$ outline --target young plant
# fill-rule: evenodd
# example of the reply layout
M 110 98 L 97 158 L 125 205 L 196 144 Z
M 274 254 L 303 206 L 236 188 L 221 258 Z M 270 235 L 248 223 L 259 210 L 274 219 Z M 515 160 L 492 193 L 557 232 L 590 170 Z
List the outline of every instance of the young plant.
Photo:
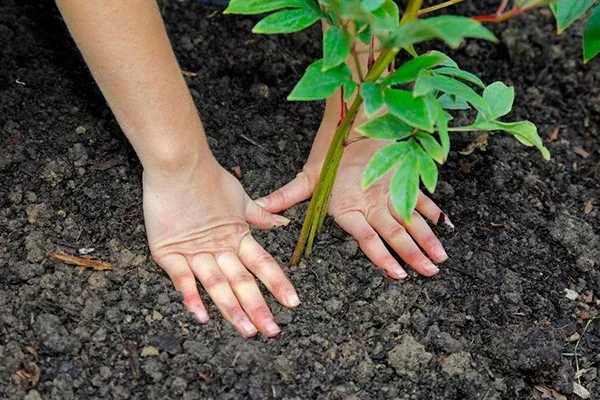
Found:
M 433 49 L 422 54 L 416 53 L 414 45 L 435 40 L 443 42 L 455 49 L 468 37 L 496 42 L 494 35 L 473 18 L 451 15 L 423 18 L 419 17 L 462 0 L 451 0 L 437 6 L 421 9 L 422 0 L 410 0 L 402 15 L 394 0 L 231 0 L 225 13 L 248 14 L 272 13 L 264 18 L 254 27 L 253 32 L 261 34 L 289 33 L 302 30 L 321 20 L 328 27 L 323 34 L 323 57 L 309 66 L 287 99 L 296 101 L 323 100 L 340 91 L 343 101 L 340 120 L 327 154 L 305 218 L 299 241 L 292 258 L 292 264 L 297 263 L 304 252 L 306 256 L 310 255 L 315 235 L 321 230 L 337 171 L 346 146 L 360 146 L 362 141 L 346 141 L 359 111 L 363 108 L 367 121 L 354 129 L 366 138 L 388 143 L 373 155 L 363 173 L 362 186 L 367 188 L 393 170 L 389 191 L 391 202 L 400 216 L 409 222 L 416 204 L 421 183 L 430 193 L 436 189 L 439 166 L 444 163 L 450 151 L 450 132 L 485 131 L 503 131 L 512 135 L 523 145 L 536 147 L 547 160 L 550 156 L 533 123 L 528 121 L 509 122 L 501 119 L 511 111 L 515 96 L 514 89 L 500 82 L 487 85 L 473 74 L 462 69 L 447 55 Z M 359 41 L 370 47 L 370 55 L 379 52 L 378 58 L 370 58 L 367 71 L 355 80 L 348 65 L 352 62 L 360 69 L 357 52 Z M 472 121 L 466 125 L 454 125 L 452 112 L 474 109 Z M 522 9 L 547 4 L 549 0 L 517 0 L 515 4 Z M 399 51 L 407 52 L 412 58 L 394 70 L 393 64 Z M 495 17 L 503 15 L 507 0 L 503 0 L 501 8 Z

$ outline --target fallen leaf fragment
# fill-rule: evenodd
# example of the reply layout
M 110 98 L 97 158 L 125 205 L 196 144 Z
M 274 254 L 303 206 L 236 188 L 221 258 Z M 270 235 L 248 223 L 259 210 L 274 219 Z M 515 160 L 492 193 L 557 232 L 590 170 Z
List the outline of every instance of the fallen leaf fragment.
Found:
M 573 148 L 573 152 L 585 159 L 586 159 L 589 157 L 590 153 L 585 150 L 581 147 L 580 146 L 576 146 Z
M 194 77 L 198 76 L 198 72 L 182 71 L 182 74 L 187 77 Z
M 13 376 L 16 383 L 20 383 L 25 390 L 27 390 L 37 385 L 39 382 L 41 375 L 41 369 L 37 364 L 33 362 L 29 362 L 26 368 L 24 368 L 16 372 Z
M 469 144 L 465 150 L 458 152 L 463 155 L 468 155 L 472 154 L 475 150 L 480 150 L 484 151 L 486 148 L 488 144 L 489 135 L 488 133 L 484 133 L 479 136 L 472 142 Z
M 575 381 L 573 384 L 573 393 L 577 395 L 579 397 L 583 399 L 589 399 L 591 395 L 589 391 L 584 387 Z
M 585 215 L 590 214 L 593 209 L 593 205 L 592 204 L 589 200 L 584 203 L 584 208 L 583 210 Z
M 500 223 L 490 222 L 490 224 L 491 226 L 496 228 L 503 227 L 504 225 Z
M 579 295 L 576 291 L 566 288 L 564 289 L 565 295 L 565 297 L 569 299 L 570 300 L 577 300 L 579 296 Z
M 241 178 L 242 178 L 242 171 L 240 166 L 233 166 L 232 169 L 238 179 Z
M 67 264 L 71 265 L 75 265 L 93 269 L 97 271 L 110 270 L 112 269 L 112 264 L 104 261 L 92 259 L 85 258 L 74 256 L 59 252 L 53 252 L 48 255 Z
M 578 379 L 586 373 L 587 373 L 587 369 L 581 369 L 575 373 L 575 378 Z
M 533 387 L 540 393 L 541 393 L 541 398 L 543 399 L 560 400 L 567 400 L 566 396 L 563 395 L 552 389 L 537 385 Z

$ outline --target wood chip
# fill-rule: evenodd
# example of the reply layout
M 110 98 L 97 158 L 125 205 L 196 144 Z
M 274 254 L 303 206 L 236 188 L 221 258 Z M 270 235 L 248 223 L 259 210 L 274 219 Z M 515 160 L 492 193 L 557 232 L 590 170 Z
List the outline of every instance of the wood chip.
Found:
M 573 149 L 573 152 L 585 159 L 587 159 L 590 155 L 590 153 L 583 149 L 583 148 L 579 146 L 575 146 Z
M 235 166 L 231 168 L 233 169 L 232 170 L 238 179 L 242 178 L 242 171 L 240 166 Z
M 495 228 L 503 227 L 504 225 L 500 223 L 490 222 L 490 225 Z
M 578 379 L 584 375 L 586 372 L 587 374 L 587 369 L 581 369 L 575 373 L 575 378 Z
M 549 142 L 553 142 L 557 140 L 560 130 L 567 127 L 566 125 L 557 125 L 552 131 L 548 139 Z
M 197 372 L 198 377 L 202 378 L 206 383 L 211 383 L 212 379 L 207 375 L 200 371 Z
M 159 351 L 156 347 L 152 346 L 145 346 L 142 350 L 140 356 L 141 357 L 148 357 L 157 356 L 159 355 Z
M 53 252 L 48 255 L 67 264 L 71 265 L 75 265 L 93 269 L 97 271 L 110 270 L 112 269 L 112 264 L 104 261 L 92 259 L 85 258 L 74 256 L 59 252 Z
M 187 77 L 194 77 L 198 76 L 198 72 L 182 71 L 182 74 Z
M 590 214 L 593 209 L 593 205 L 592 204 L 589 200 L 584 203 L 584 207 L 583 211 L 585 215 Z

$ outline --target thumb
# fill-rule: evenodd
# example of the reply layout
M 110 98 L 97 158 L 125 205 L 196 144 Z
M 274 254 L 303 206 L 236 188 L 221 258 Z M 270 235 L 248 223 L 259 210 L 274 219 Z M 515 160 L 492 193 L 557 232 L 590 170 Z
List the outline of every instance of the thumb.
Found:
M 268 229 L 279 226 L 284 226 L 289 224 L 290 220 L 283 216 L 271 213 L 267 211 L 254 201 L 248 198 L 246 208 L 246 221 L 251 224 L 256 226 L 262 229 Z
M 298 203 L 307 199 L 312 195 L 313 187 L 307 174 L 303 170 L 291 181 L 282 187 L 276 190 L 270 194 L 255 201 L 266 210 L 270 212 L 279 212 L 287 209 Z

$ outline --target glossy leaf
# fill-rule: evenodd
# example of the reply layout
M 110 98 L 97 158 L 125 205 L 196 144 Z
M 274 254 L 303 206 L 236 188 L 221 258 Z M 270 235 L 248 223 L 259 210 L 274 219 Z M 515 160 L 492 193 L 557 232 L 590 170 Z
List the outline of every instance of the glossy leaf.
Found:
M 482 88 L 486 87 L 479 77 L 469 72 L 457 68 L 443 67 L 442 68 L 438 68 L 434 70 L 434 72 L 448 76 L 459 78 L 463 80 L 474 84 Z
M 436 126 L 444 154 L 444 162 L 447 158 L 450 150 L 450 140 L 448 128 L 448 122 L 453 118 L 449 114 L 444 111 L 438 117 L 436 122 Z
M 347 65 L 343 64 L 339 66 L 326 71 L 322 71 L 322 60 L 318 60 L 309 66 L 306 70 L 304 75 L 294 88 L 288 97 L 288 100 L 301 101 L 325 99 L 335 93 L 337 89 L 351 79 L 351 72 Z
M 485 115 L 490 115 L 491 111 L 490 106 L 487 101 L 467 85 L 452 78 L 442 75 L 425 73 L 421 73 L 417 79 L 413 90 L 414 96 L 422 96 L 435 91 L 441 91 L 448 94 L 458 96 L 464 99 Z
M 337 26 L 333 26 L 326 30 L 323 36 L 323 70 L 327 70 L 344 63 L 350 54 L 352 42 L 352 37 L 346 32 Z
M 497 42 L 493 33 L 476 21 L 467 17 L 447 15 L 411 21 L 403 25 L 395 31 L 392 43 L 394 47 L 405 47 L 429 40 L 438 39 L 443 41 L 453 48 L 458 48 L 465 38 L 477 38 Z
M 346 80 L 343 85 L 344 91 L 344 101 L 349 102 L 352 97 L 358 86 L 354 81 L 350 80 Z
M 585 27 L 584 32 L 583 46 L 584 50 L 584 61 L 587 62 L 593 58 L 600 53 L 600 5 L 595 8 Z
M 289 33 L 302 30 L 310 26 L 320 19 L 321 15 L 309 9 L 292 9 L 279 11 L 264 18 L 256 24 L 252 31 L 253 33 L 264 34 Z
M 228 6 L 223 13 L 228 14 L 243 14 L 247 15 L 264 13 L 286 8 L 302 8 L 304 3 L 300 0 L 230 0 Z
M 361 86 L 360 92 L 362 97 L 364 101 L 364 110 L 367 116 L 371 116 L 377 113 L 384 105 L 384 100 L 383 93 L 380 86 L 376 84 L 369 82 L 364 82 Z
M 536 126 L 529 121 L 523 121 L 508 123 L 497 121 L 487 121 L 477 125 L 476 128 L 489 131 L 500 130 L 513 134 L 518 141 L 527 146 L 535 146 L 543 155 L 544 159 L 549 160 L 550 158 L 550 154 L 547 148 L 543 144 L 542 140 L 538 134 Z
M 467 101 L 460 97 L 448 94 L 444 94 L 438 98 L 439 103 L 441 104 L 444 109 L 451 110 L 464 110 L 472 108 L 467 102 Z
M 555 3 L 550 5 L 550 7 L 556 17 L 557 23 L 558 33 L 561 33 L 565 30 L 584 14 L 597 0 L 560 0 Z
M 364 170 L 361 185 L 364 190 L 370 186 L 382 177 L 399 162 L 407 154 L 409 147 L 409 142 L 401 142 L 388 145 L 380 149 L 372 156 Z
M 357 127 L 355 130 L 363 135 L 374 139 L 385 140 L 400 140 L 412 135 L 412 128 L 408 125 L 398 118 L 390 114 L 386 114 L 380 117 L 379 117 Z
M 381 7 L 385 2 L 385 0 L 360 0 L 360 4 L 363 9 L 367 12 L 371 12 Z
M 436 141 L 434 137 L 430 134 L 419 131 L 416 133 L 416 137 L 419 142 L 425 150 L 430 157 L 440 164 L 444 163 L 445 157 L 444 150 L 440 144 Z
M 490 106 L 491 110 L 491 119 L 496 119 L 509 113 L 512 109 L 515 96 L 514 88 L 506 86 L 503 82 L 497 81 L 486 87 L 484 91 L 483 96 Z
M 419 174 L 423 183 L 425 187 L 430 193 L 434 192 L 437 185 L 438 175 L 438 169 L 436 164 L 432 158 L 424 151 L 422 149 L 418 149 L 421 151 L 417 151 L 417 155 L 419 159 Z
M 415 128 L 429 132 L 433 132 L 434 122 L 430 111 L 424 99 L 420 97 L 415 98 L 411 92 L 403 90 L 387 89 L 384 93 L 384 97 L 390 113 Z
M 429 69 L 442 64 L 448 60 L 449 58 L 442 53 L 434 53 L 432 54 L 427 54 L 411 59 L 400 66 L 390 75 L 383 80 L 384 84 L 389 85 L 399 84 L 414 81 L 422 70 Z
M 400 216 L 409 224 L 411 220 L 412 212 L 416 206 L 418 198 L 419 192 L 420 161 L 416 151 L 410 151 L 402 159 L 391 179 L 390 184 L 390 199 L 394 208 Z

